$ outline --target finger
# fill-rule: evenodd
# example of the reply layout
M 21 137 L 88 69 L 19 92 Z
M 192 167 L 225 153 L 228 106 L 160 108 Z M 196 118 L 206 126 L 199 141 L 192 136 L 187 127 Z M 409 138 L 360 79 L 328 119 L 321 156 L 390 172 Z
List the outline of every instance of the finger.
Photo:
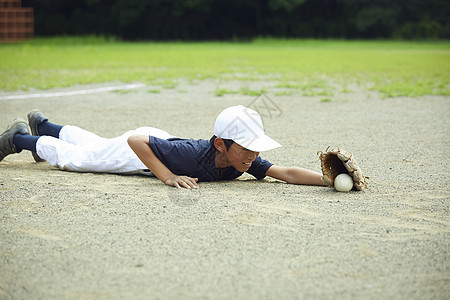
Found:
M 188 189 L 191 189 L 191 187 L 187 182 L 183 181 L 181 181 L 180 184 L 184 187 Z
M 196 189 L 198 188 L 198 184 L 196 183 L 198 179 L 196 178 L 190 178 L 189 176 L 188 181 L 189 184 L 192 188 Z
M 198 189 L 197 179 L 196 181 L 195 179 L 197 178 L 189 178 L 190 181 L 189 182 L 192 188 L 193 187 L 194 189 Z
M 180 176 L 178 180 L 178 182 L 186 188 L 190 189 L 191 188 L 197 188 L 197 186 L 193 178 L 186 176 Z
M 173 186 L 178 189 L 181 189 L 180 185 L 176 182 L 175 182 Z
M 194 178 L 195 182 L 195 188 L 199 188 L 198 182 L 198 178 Z

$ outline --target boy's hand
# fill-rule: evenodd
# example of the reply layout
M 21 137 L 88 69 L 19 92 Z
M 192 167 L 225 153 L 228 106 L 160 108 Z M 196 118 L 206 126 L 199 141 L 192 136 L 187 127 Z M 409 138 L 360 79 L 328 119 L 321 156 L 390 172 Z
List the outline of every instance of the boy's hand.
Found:
M 196 189 L 198 188 L 198 178 L 192 178 L 187 176 L 183 176 L 173 175 L 166 179 L 164 182 L 166 185 L 173 186 L 177 188 L 179 188 L 183 187 L 189 189 L 193 188 Z

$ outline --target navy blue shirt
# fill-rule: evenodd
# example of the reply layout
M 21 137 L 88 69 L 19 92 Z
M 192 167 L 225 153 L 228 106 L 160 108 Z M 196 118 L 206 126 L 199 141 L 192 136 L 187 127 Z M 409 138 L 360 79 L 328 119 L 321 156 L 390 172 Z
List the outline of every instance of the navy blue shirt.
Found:
M 215 168 L 215 159 L 216 149 L 211 145 L 209 140 L 180 139 L 176 138 L 167 139 L 161 139 L 150 135 L 149 142 L 149 146 L 161 162 L 173 173 L 177 175 L 183 175 L 199 179 L 199 182 L 226 180 L 232 180 L 244 174 L 231 166 L 221 169 Z M 267 170 L 274 165 L 258 156 L 252 164 L 247 173 L 251 174 L 259 180 L 265 178 Z

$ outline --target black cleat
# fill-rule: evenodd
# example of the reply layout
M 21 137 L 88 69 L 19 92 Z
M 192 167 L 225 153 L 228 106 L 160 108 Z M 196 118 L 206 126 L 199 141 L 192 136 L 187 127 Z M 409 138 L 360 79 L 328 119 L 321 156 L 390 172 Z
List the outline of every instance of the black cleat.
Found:
M 28 125 L 25 120 L 19 118 L 15 120 L 10 124 L 8 126 L 5 132 L 0 135 L 0 162 L 9 154 L 18 153 L 16 148 L 13 142 L 13 138 L 16 133 L 25 134 L 30 134 L 28 129 Z
M 32 135 L 36 136 L 40 136 L 39 132 L 38 131 L 38 125 L 44 121 L 48 121 L 47 117 L 43 115 L 41 111 L 37 109 L 35 109 L 30 112 L 29 112 L 27 116 L 28 118 L 29 127 L 30 125 Z M 32 152 L 33 157 L 36 162 L 40 162 L 44 160 L 38 156 L 35 152 Z

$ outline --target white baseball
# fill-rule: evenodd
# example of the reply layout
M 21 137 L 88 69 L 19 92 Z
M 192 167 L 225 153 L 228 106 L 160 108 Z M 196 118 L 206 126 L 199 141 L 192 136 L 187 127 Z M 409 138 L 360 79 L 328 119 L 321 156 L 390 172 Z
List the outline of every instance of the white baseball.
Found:
M 353 180 L 351 176 L 345 173 L 344 173 L 337 175 L 334 182 L 334 186 L 337 191 L 342 192 L 346 192 L 350 191 L 353 187 Z

